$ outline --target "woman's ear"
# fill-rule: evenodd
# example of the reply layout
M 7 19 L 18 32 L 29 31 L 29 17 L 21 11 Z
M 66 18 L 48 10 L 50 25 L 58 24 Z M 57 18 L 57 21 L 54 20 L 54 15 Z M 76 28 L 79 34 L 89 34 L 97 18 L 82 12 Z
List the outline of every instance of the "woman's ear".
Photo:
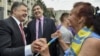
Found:
M 79 24 L 84 23 L 85 23 L 85 17 L 81 17 L 78 22 Z

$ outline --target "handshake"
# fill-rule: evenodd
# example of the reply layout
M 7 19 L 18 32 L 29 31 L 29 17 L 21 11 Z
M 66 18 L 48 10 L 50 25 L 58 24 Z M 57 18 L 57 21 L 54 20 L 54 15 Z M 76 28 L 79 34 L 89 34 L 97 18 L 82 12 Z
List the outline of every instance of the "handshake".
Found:
M 44 38 L 40 38 L 32 42 L 31 47 L 33 53 L 36 52 L 34 53 L 38 52 L 41 56 L 46 56 L 44 55 L 49 56 L 50 56 L 49 51 L 48 45 L 46 39 Z
M 57 31 L 51 35 L 52 39 L 53 40 L 50 40 L 47 44 L 46 38 L 40 38 L 32 42 L 31 47 L 33 54 L 34 52 L 37 53 L 37 52 L 42 56 L 50 56 L 49 51 L 49 50 L 48 46 L 58 38 L 60 41 L 61 35 L 62 34 L 58 31 Z

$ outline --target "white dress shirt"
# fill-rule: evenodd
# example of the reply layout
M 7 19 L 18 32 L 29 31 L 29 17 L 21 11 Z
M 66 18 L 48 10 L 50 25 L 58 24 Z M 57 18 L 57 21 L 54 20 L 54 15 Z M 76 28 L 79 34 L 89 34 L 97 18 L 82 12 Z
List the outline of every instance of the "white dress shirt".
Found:
M 31 45 L 25 45 L 25 50 L 24 48 L 25 52 L 24 50 L 25 53 L 25 56 L 33 56 L 32 50 L 31 49 Z M 14 20 L 15 20 L 19 27 L 20 22 L 16 17 L 12 16 Z

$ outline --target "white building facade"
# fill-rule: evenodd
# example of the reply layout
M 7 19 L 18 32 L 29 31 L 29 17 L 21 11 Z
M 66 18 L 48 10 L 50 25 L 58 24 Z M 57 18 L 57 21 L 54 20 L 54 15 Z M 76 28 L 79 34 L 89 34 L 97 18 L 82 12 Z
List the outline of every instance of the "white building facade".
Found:
M 1 14 L 3 18 L 7 18 L 10 14 L 11 4 L 12 6 L 13 2 L 17 1 L 20 2 L 24 2 L 28 7 L 28 17 L 26 18 L 30 18 L 30 17 L 32 13 L 31 14 L 32 10 L 31 12 L 32 7 L 35 3 L 37 0 L 0 0 L 0 16 Z

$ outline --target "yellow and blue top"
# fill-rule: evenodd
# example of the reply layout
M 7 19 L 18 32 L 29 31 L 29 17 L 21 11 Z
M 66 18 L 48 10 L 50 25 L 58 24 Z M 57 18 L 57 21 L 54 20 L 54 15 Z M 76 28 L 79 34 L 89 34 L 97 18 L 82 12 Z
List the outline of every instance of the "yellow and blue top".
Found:
M 77 33 L 72 41 L 72 43 L 70 47 L 70 48 L 65 51 L 65 55 L 63 56 L 77 56 L 80 51 L 80 50 L 82 46 L 82 45 L 86 39 L 90 37 L 100 39 L 100 36 L 94 32 L 92 32 L 89 28 L 85 27 L 83 27 L 78 33 L 78 35 Z

